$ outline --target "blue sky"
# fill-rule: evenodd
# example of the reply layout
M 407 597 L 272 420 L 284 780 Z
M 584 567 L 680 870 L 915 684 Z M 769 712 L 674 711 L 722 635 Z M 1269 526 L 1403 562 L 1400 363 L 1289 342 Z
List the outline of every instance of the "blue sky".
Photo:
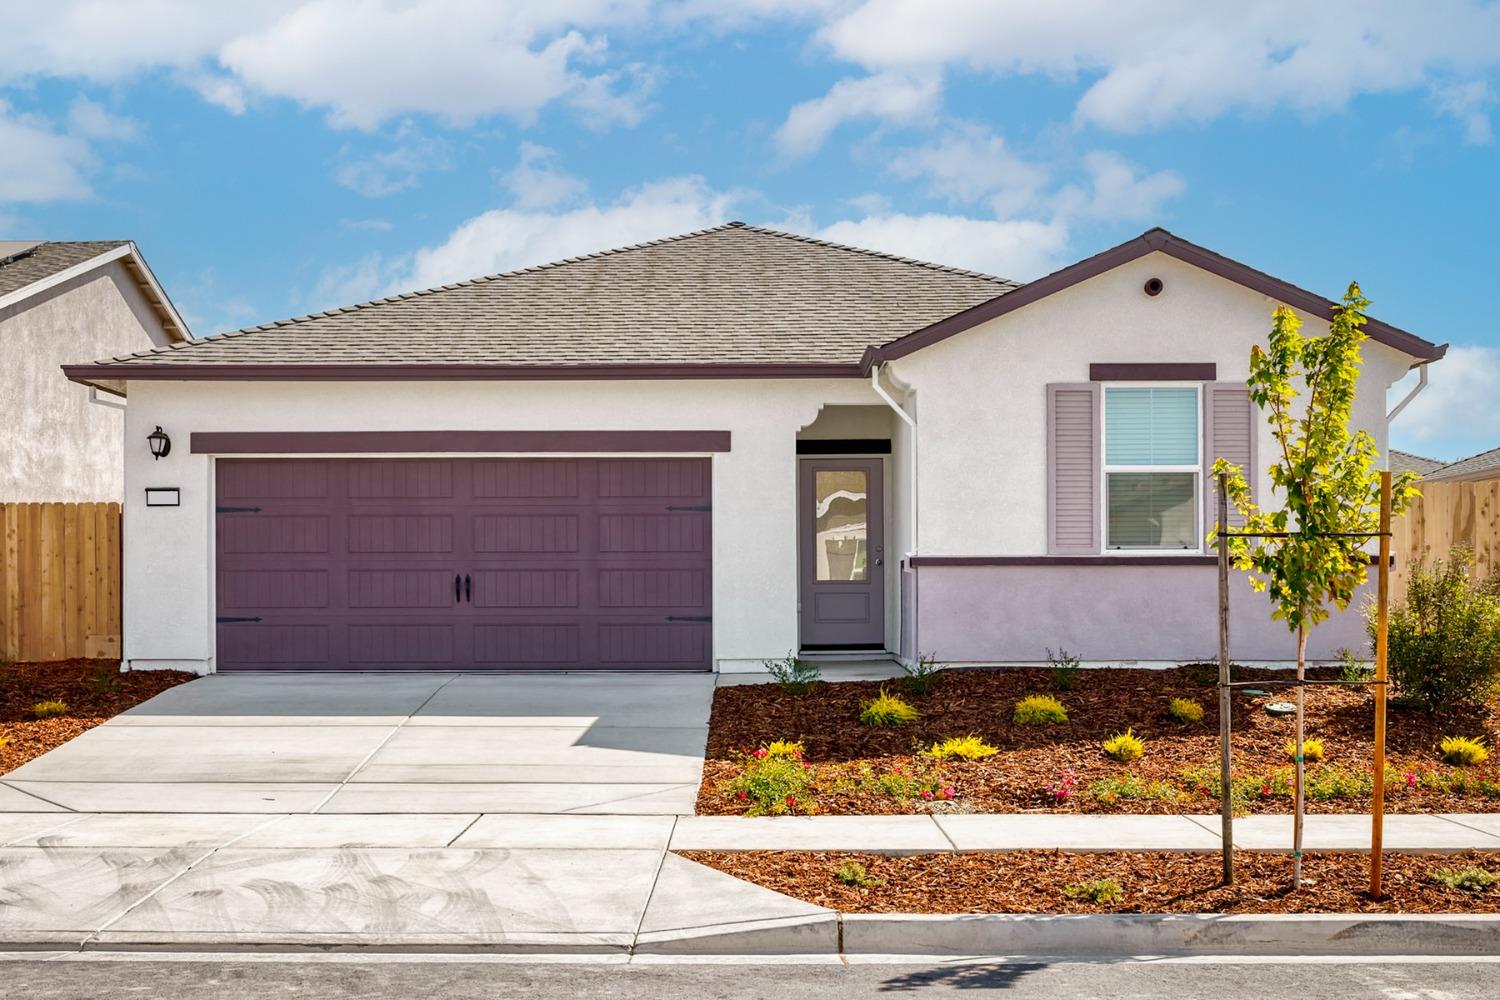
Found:
M 1485 297 L 1500 267 L 1495 237 L 1500 217 L 1500 4 L 1472 2 L 1010 2 L 1006 0 L 721 0 L 262 0 L 254 5 L 170 0 L 7 5 L 0 22 L 0 238 L 134 238 L 199 335 L 739 219 L 1028 280 L 1157 225 L 1331 297 L 1357 277 L 1382 319 L 1454 347 L 1424 395 L 1391 428 L 1394 445 L 1448 460 L 1500 445 L 1500 320 Z

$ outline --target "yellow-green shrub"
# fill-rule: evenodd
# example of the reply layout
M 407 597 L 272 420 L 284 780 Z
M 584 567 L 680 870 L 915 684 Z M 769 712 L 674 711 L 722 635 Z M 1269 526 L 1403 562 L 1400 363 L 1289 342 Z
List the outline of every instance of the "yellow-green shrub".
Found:
M 1500 876 L 1476 866 L 1462 869 L 1440 869 L 1430 873 L 1431 880 L 1451 889 L 1458 889 L 1473 893 L 1483 892 L 1500 880 Z
M 1123 733 L 1119 733 L 1102 743 L 1102 748 L 1107 756 L 1121 763 L 1128 763 L 1141 757 L 1144 752 L 1144 741 L 1140 738 L 1135 736 L 1132 729 L 1128 729 Z
M 876 698 L 863 703 L 859 718 L 862 724 L 875 727 L 906 724 L 919 718 L 920 712 L 897 695 L 890 694 L 882 687 Z
M 1323 760 L 1325 753 L 1325 747 L 1322 739 L 1311 738 L 1303 740 L 1303 759 L 1305 763 L 1317 762 Z M 1283 748 L 1288 759 L 1295 762 L 1296 748 L 1295 740 L 1287 740 Z
M 1097 904 L 1105 905 L 1122 900 L 1125 891 L 1118 881 L 1111 879 L 1104 879 L 1069 885 L 1064 888 L 1064 894 L 1070 899 L 1084 899 Z
M 1169 701 L 1167 708 L 1167 714 L 1177 721 L 1190 724 L 1199 723 L 1203 718 L 1205 713 L 1202 705 L 1192 699 L 1174 698 Z
M 1451 764 L 1469 766 L 1481 764 L 1489 758 L 1489 751 L 1484 745 L 1482 739 L 1451 736 L 1443 739 L 1440 744 L 1440 750 L 1445 761 Z
M 997 748 L 988 744 L 978 737 L 970 736 L 948 738 L 935 744 L 926 752 L 926 756 L 941 760 L 961 759 L 968 760 L 978 760 L 990 757 L 998 753 Z
M 1067 723 L 1068 715 L 1065 706 L 1055 697 L 1044 695 L 1032 695 L 1021 700 L 1014 706 L 1013 721 L 1018 724 L 1038 725 Z
M 32 706 L 31 710 L 34 717 L 39 720 L 64 715 L 69 711 L 68 705 L 60 700 L 52 699 L 38 702 Z
M 861 862 L 849 861 L 839 867 L 834 874 L 836 879 L 844 884 L 852 887 L 867 888 L 877 887 L 884 884 L 882 879 L 870 874 Z

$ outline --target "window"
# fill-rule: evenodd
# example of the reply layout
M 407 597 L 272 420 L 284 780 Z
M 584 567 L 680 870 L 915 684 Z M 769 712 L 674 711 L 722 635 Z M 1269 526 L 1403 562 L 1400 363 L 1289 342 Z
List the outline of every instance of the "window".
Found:
M 1198 509 L 1201 472 L 1200 415 L 1199 388 L 1186 386 L 1106 387 L 1104 393 L 1104 442 L 1105 545 L 1108 550 L 1200 550 L 1201 544 Z
M 868 494 L 867 473 L 857 470 L 817 470 L 814 479 L 816 581 L 862 581 L 866 579 L 868 530 L 867 520 Z

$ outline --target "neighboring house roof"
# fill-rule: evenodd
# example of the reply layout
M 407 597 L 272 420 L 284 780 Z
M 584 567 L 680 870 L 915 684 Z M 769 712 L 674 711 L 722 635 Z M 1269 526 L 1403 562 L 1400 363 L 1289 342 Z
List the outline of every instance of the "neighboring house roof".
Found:
M 64 366 L 70 378 L 116 390 L 128 379 L 343 379 L 690 377 L 853 377 L 866 375 L 874 364 L 912 352 L 1154 250 L 1165 252 L 1319 316 L 1331 317 L 1334 303 L 1158 230 L 1027 285 L 994 277 L 734 222 L 698 232 L 370 302 L 85 365 Z M 1365 327 L 1370 336 L 1424 361 L 1440 358 L 1447 349 L 1372 319 Z
M 1438 470 L 1424 476 L 1424 480 L 1477 480 L 1493 478 L 1500 478 L 1500 447 L 1443 466 Z
M 1389 467 L 1391 472 L 1413 472 L 1419 475 L 1424 476 L 1443 468 L 1445 463 L 1441 461 L 1394 449 L 1391 449 L 1388 454 Z
M 190 339 L 191 333 L 132 241 L 0 241 L 0 309 L 23 301 L 51 288 L 117 260 L 121 262 L 153 307 L 169 340 L 175 343 Z

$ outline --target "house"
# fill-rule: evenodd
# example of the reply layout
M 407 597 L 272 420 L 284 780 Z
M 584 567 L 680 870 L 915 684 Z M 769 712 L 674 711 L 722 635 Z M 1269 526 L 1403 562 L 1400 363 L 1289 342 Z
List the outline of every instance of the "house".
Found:
M 1476 482 L 1492 480 L 1500 480 L 1500 448 L 1495 448 L 1449 464 L 1440 464 L 1439 468 L 1423 472 L 1424 481 L 1439 482 Z
M 1059 645 L 1089 662 L 1173 661 L 1210 656 L 1217 642 L 1214 556 L 1203 545 L 1213 514 L 1206 470 L 1221 455 L 1259 469 L 1254 488 L 1265 496 L 1270 437 L 1252 411 L 1245 384 L 1251 345 L 1264 341 L 1277 303 L 1295 307 L 1313 332 L 1326 327 L 1333 303 L 1158 229 L 1028 284 L 731 222 L 708 230 L 66 368 L 71 380 L 127 397 L 126 659 L 130 666 L 194 669 L 753 669 L 792 650 L 934 655 L 947 662 L 1036 662 Z M 1386 447 L 1385 390 L 1412 368 L 1442 358 L 1445 348 L 1371 319 L 1354 419 Z M 1238 579 L 1232 602 L 1234 656 L 1243 662 L 1291 660 L 1295 643 L 1261 596 Z M 1362 643 L 1363 626 L 1351 611 L 1314 632 L 1313 657 Z M 158 460 L 147 437 L 159 427 L 173 446 Z
M 1390 449 L 1388 453 L 1388 467 L 1394 473 L 1410 472 L 1420 476 L 1426 476 L 1443 468 L 1446 463 L 1438 460 L 1394 449 Z
M 53 242 L 49 241 L 0 241 L 0 422 L 6 429 L 6 443 L 0 450 L 0 502 L 85 502 L 122 500 L 124 487 L 122 445 L 125 422 L 117 399 L 65 383 L 56 377 L 57 366 L 84 353 L 96 356 L 121 354 L 183 342 L 191 335 L 134 244 L 128 241 Z

